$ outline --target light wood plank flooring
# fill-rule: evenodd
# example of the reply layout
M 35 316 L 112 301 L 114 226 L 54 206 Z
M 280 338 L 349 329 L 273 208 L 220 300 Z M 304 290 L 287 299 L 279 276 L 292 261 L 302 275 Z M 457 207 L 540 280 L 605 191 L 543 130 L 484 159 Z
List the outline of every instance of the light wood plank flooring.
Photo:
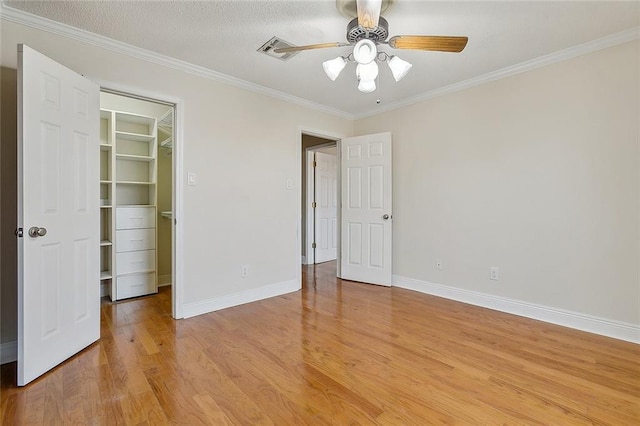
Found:
M 102 303 L 102 339 L 30 385 L 15 388 L 15 363 L 2 366 L 0 408 L 2 425 L 45 424 L 217 425 L 394 424 L 409 425 L 444 424 L 539 424 L 556 425 L 585 424 L 640 425 L 640 346 L 404 290 L 336 280 L 334 262 L 312 267 L 304 267 L 304 291 L 175 322 L 170 316 L 170 292 L 164 288 L 159 295 L 115 304 Z

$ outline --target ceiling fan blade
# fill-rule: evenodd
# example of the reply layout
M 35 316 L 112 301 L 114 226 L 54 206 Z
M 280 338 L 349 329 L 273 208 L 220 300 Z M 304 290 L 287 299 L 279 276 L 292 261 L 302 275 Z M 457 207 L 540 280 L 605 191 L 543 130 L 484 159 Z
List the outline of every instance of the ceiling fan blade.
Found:
M 382 0 L 357 0 L 356 2 L 358 19 L 358 25 L 366 29 L 374 29 L 378 26 L 380 14 L 382 6 Z
M 395 36 L 388 40 L 388 45 L 393 48 L 398 49 L 411 49 L 433 51 L 450 52 L 459 53 L 464 49 L 468 41 L 468 37 L 462 36 Z
M 315 44 L 300 46 L 296 46 L 290 47 L 273 49 L 275 53 L 285 53 L 301 51 L 307 50 L 327 48 L 340 47 L 349 46 L 349 43 L 341 42 L 334 42 L 330 43 L 323 43 Z

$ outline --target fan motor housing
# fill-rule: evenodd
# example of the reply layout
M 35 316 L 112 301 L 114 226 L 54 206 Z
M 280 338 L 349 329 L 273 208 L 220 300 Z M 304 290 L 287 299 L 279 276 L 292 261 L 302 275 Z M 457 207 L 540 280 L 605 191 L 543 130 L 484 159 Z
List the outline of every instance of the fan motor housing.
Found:
M 350 21 L 347 27 L 347 33 L 346 38 L 348 42 L 353 44 L 363 39 L 369 39 L 375 42 L 383 42 L 389 36 L 388 27 L 388 22 L 380 15 L 378 25 L 375 29 L 366 29 L 358 24 L 358 19 L 356 18 Z

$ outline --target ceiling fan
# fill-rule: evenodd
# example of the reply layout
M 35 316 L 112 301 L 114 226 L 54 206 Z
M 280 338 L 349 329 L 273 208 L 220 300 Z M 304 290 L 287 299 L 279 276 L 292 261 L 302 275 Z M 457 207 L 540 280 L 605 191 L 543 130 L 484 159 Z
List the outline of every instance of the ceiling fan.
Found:
M 347 26 L 346 42 L 333 42 L 278 48 L 273 51 L 280 54 L 297 52 L 307 50 L 337 47 L 354 46 L 354 52 L 345 57 L 341 56 L 323 63 L 323 67 L 327 76 L 334 81 L 348 62 L 357 62 L 356 74 L 358 79 L 358 89 L 362 92 L 369 93 L 376 89 L 375 80 L 378 75 L 378 66 L 376 61 L 386 62 L 389 66 L 396 81 L 402 79 L 411 68 L 411 64 L 393 55 L 378 51 L 378 45 L 387 45 L 394 49 L 405 49 L 459 53 L 464 49 L 468 41 L 467 36 L 397 35 L 387 39 L 389 35 L 387 20 L 380 15 L 390 7 L 397 0 L 336 0 L 337 9 L 344 15 L 350 17 L 357 16 L 350 21 Z

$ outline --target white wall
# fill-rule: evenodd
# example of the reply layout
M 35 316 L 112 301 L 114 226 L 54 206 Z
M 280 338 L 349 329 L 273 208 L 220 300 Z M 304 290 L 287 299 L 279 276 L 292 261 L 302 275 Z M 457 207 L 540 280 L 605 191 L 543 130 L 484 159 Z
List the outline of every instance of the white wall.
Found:
M 286 190 L 286 179 L 297 182 L 299 173 L 298 151 L 300 143 L 300 126 L 339 135 L 352 135 L 354 122 L 335 116 L 176 70 L 163 67 L 74 40 L 3 20 L 1 31 L 1 63 L 3 67 L 16 68 L 16 44 L 24 43 L 91 79 L 113 82 L 126 87 L 184 100 L 184 171 L 197 173 L 197 186 L 184 186 L 184 216 L 178 219 L 184 225 L 184 251 L 177 254 L 184 259 L 184 303 L 189 304 L 215 301 L 221 297 L 248 291 L 257 291 L 266 286 L 281 283 L 296 284 L 300 257 L 296 247 L 299 209 L 298 188 Z M 240 265 L 249 265 L 250 275 L 244 279 L 240 277 Z M 204 308 L 216 305 L 204 303 Z
M 162 117 L 172 107 L 168 105 L 120 95 L 106 92 L 100 92 L 100 107 L 103 109 L 122 111 L 126 111 L 154 117 L 158 119 Z
M 640 43 L 632 42 L 460 92 L 356 121 L 356 135 L 388 131 L 393 133 L 394 201 L 394 275 L 569 311 L 640 326 L 639 240 L 640 144 Z M 489 266 L 500 267 L 500 281 L 489 281 Z M 443 260 L 443 270 L 436 270 L 436 259 Z

